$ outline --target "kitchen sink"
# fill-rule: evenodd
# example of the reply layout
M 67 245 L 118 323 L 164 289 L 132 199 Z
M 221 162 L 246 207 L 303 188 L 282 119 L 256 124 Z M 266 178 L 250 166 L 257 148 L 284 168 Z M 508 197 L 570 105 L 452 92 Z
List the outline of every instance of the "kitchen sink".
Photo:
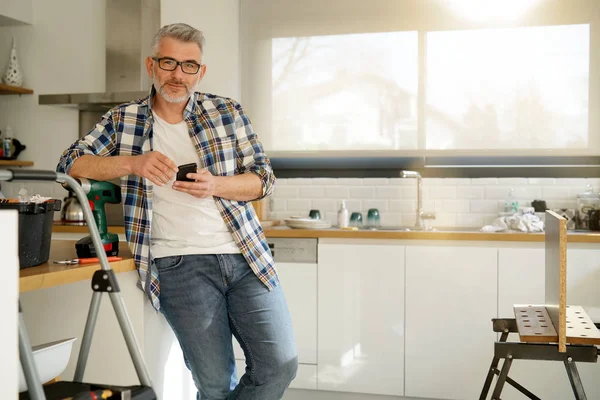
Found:
M 382 226 L 374 227 L 367 226 L 363 227 L 360 227 L 359 230 L 368 231 L 407 231 L 405 232 L 412 231 L 418 231 L 423 230 L 414 226 Z
M 480 228 L 472 227 L 436 227 L 427 229 L 415 227 L 414 225 L 382 225 L 384 226 L 374 227 L 365 226 L 359 228 L 359 230 L 366 231 L 383 231 L 416 232 L 424 231 L 429 232 L 478 232 Z

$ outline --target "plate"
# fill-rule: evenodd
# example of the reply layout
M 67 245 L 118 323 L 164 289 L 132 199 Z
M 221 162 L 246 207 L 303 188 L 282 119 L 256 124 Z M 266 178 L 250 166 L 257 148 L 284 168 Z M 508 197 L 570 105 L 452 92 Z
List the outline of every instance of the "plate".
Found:
M 306 219 L 296 219 L 292 218 L 290 219 L 285 219 L 284 221 L 287 226 L 291 228 L 298 229 L 325 229 L 331 227 L 331 223 L 327 221 L 320 220 Z

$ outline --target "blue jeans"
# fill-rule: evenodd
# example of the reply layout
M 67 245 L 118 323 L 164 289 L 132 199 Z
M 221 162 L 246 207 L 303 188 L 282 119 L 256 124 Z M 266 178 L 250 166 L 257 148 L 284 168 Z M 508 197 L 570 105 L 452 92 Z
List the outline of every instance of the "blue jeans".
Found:
M 159 273 L 161 310 L 177 337 L 198 391 L 197 399 L 208 400 L 279 400 L 297 373 L 297 354 L 289 311 L 280 285 L 271 292 L 256 276 L 242 255 L 238 254 L 218 255 L 190 255 L 159 258 L 154 260 Z M 232 344 L 232 333 L 240 344 L 246 356 L 246 369 L 238 384 Z

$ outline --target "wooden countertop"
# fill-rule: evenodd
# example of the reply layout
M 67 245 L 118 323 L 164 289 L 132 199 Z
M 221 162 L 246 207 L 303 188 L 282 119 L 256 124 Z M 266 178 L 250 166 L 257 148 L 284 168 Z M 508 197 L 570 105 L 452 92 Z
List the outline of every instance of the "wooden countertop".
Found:
M 53 232 L 68 233 L 82 233 L 89 234 L 89 229 L 88 231 L 87 225 L 71 225 L 54 222 L 52 229 Z M 108 231 L 117 234 L 124 234 L 125 232 L 124 226 L 109 226 Z
M 91 279 L 95 271 L 101 268 L 100 264 L 74 265 L 64 265 L 52 264 L 52 260 L 63 260 L 76 258 L 75 245 L 75 241 L 65 240 L 53 240 L 51 244 L 50 257 L 48 262 L 41 265 L 20 270 L 20 277 L 19 282 L 20 288 L 20 292 L 26 292 L 39 289 L 46 288 L 79 281 Z M 119 252 L 119 256 L 123 257 L 123 261 L 110 262 L 111 268 L 118 272 L 135 271 L 135 265 L 128 247 L 124 243 L 120 243 Z
M 544 242 L 545 238 L 544 233 L 499 232 L 495 233 L 486 233 L 478 231 L 474 228 L 470 229 L 458 228 L 455 230 L 447 229 L 436 231 L 428 231 L 424 232 L 414 231 L 383 231 L 361 230 L 356 231 L 335 229 L 314 230 L 306 229 L 294 229 L 287 227 L 277 227 L 265 229 L 266 237 L 277 238 L 323 238 L 372 239 L 393 239 L 416 240 L 449 240 L 472 241 L 498 241 L 521 242 Z M 586 232 L 569 232 L 567 237 L 569 243 L 600 243 L 600 232 L 596 233 Z
M 267 237 L 278 238 L 337 238 L 360 239 L 393 239 L 416 240 L 453 240 L 478 241 L 538 242 L 542 242 L 546 239 L 543 233 L 504 232 L 488 233 L 481 232 L 474 228 L 447 228 L 436 231 L 421 232 L 417 231 L 383 231 L 359 230 L 355 231 L 335 229 L 314 230 L 310 229 L 294 229 L 284 226 L 277 226 L 264 229 Z M 572 231 L 568 233 L 568 243 L 600 243 L 600 232 Z M 88 233 L 87 226 L 54 225 L 53 232 L 65 232 Z M 124 226 L 110 226 L 109 231 L 117 234 L 124 233 Z

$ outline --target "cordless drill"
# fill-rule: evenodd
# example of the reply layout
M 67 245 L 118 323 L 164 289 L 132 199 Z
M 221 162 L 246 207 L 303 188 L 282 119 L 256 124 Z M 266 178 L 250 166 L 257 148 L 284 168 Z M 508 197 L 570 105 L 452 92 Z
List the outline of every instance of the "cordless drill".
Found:
M 78 180 L 87 196 L 91 210 L 101 238 L 107 256 L 117 256 L 119 239 L 117 234 L 108 232 L 106 216 L 104 205 L 107 203 L 113 204 L 117 204 L 121 202 L 121 191 L 120 187 L 110 182 L 102 181 L 98 181 L 82 178 L 76 180 Z M 77 241 L 76 246 L 76 251 L 78 258 L 84 258 L 97 257 L 97 253 L 92 241 L 91 234 Z

